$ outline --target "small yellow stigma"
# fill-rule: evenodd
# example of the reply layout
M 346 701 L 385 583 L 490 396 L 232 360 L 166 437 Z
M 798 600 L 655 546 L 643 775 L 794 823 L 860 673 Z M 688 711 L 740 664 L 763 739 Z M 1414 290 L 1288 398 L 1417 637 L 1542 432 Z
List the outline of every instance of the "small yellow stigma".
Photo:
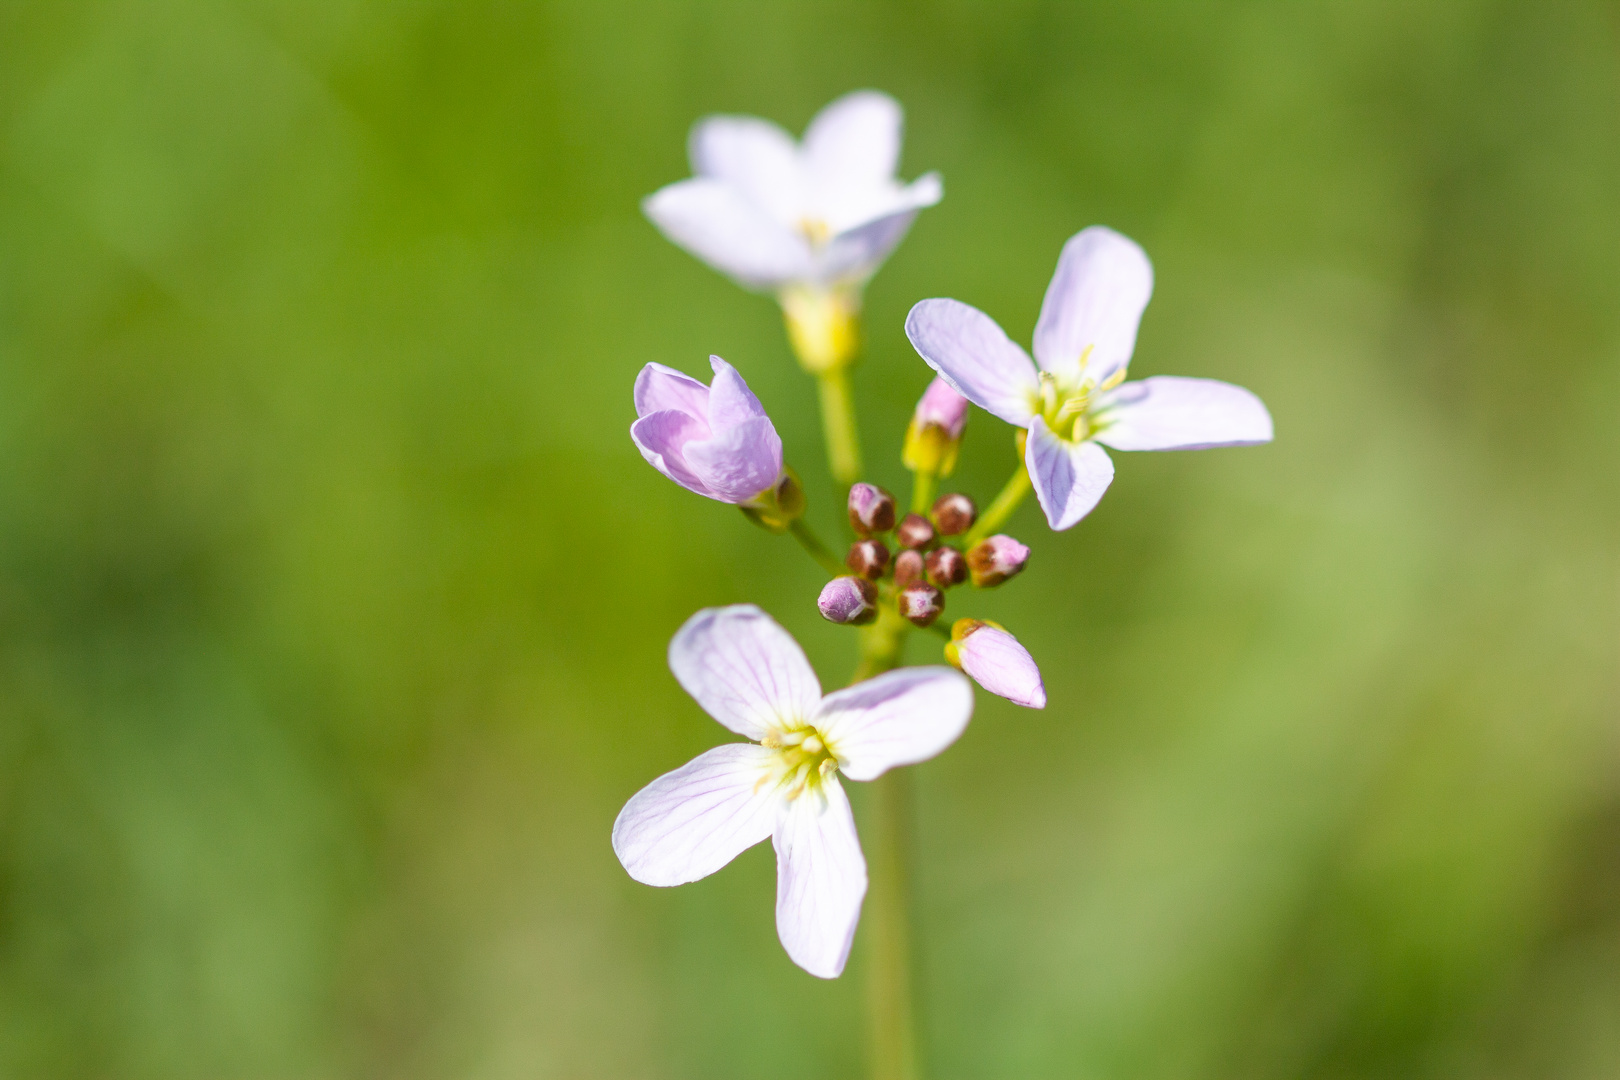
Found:
M 831 234 L 830 227 L 824 219 L 805 217 L 800 219 L 798 226 L 799 230 L 813 246 L 819 247 L 827 243 L 830 239 Z
M 769 732 L 760 741 L 762 746 L 777 751 L 776 760 L 755 786 L 757 791 L 768 785 L 784 788 L 785 798 L 795 800 L 807 790 L 816 790 L 824 780 L 835 772 L 838 766 L 837 758 L 823 734 L 812 726 L 806 726 Z

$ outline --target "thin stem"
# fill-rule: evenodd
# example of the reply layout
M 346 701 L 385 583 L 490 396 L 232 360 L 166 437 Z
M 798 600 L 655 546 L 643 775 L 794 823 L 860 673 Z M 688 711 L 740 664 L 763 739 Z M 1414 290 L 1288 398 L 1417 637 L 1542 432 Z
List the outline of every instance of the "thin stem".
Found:
M 847 569 L 837 557 L 814 533 L 801 517 L 793 520 L 789 526 L 789 531 L 812 558 L 824 569 L 835 576 L 847 573 Z
M 937 476 L 933 471 L 919 470 L 914 473 L 914 480 L 911 507 L 912 511 L 916 513 L 926 515 L 932 505 L 936 488 Z
M 835 480 L 846 488 L 860 480 L 863 469 L 849 372 L 847 366 L 817 374 L 821 410 L 830 469 Z
M 968 550 L 995 531 L 1011 516 L 1031 490 L 1032 483 L 1027 469 L 1022 461 L 994 501 L 979 518 L 975 525 L 963 537 L 963 550 Z

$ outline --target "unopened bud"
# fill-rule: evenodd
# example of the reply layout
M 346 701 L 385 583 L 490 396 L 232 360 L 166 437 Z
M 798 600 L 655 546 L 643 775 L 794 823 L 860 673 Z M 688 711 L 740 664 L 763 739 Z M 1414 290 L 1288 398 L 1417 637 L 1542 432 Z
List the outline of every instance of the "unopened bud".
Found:
M 876 616 L 877 588 L 873 583 L 861 577 L 843 576 L 832 579 L 825 585 L 818 598 L 818 607 L 824 618 L 833 623 L 859 625 L 871 622 Z
M 918 403 L 908 427 L 902 454 L 903 462 L 908 469 L 946 476 L 954 470 L 961 438 L 967 417 L 968 401 L 941 378 L 935 377 Z
M 916 513 L 908 513 L 896 528 L 896 540 L 902 547 L 915 550 L 925 548 L 935 540 L 935 530 L 927 519 Z
M 1029 708 L 1043 709 L 1047 700 L 1042 678 L 1033 658 L 1017 639 L 997 623 L 972 619 L 960 619 L 952 626 L 950 643 L 945 646 L 945 657 L 952 665 L 965 672 L 988 691 Z
M 967 579 L 969 573 L 966 559 L 957 549 L 950 547 L 940 547 L 926 555 L 925 566 L 928 580 L 940 588 L 948 588 L 961 583 Z
M 938 588 L 925 582 L 915 582 L 898 592 L 898 608 L 901 615 L 919 627 L 926 627 L 936 620 L 944 608 L 944 595 Z
M 894 580 L 896 588 L 902 589 L 913 582 L 924 580 L 925 574 L 925 561 L 922 553 L 907 549 L 901 551 L 896 557 L 894 563 Z
M 872 539 L 866 539 L 852 543 L 845 561 L 846 565 L 858 575 L 871 580 L 879 579 L 890 562 L 890 552 L 882 542 Z
M 859 535 L 864 536 L 888 532 L 894 527 L 896 515 L 896 505 L 894 497 L 885 490 L 864 482 L 853 485 L 849 491 L 848 512 L 851 525 Z
M 932 506 L 931 515 L 940 534 L 944 536 L 954 536 L 966 532 L 975 522 L 977 515 L 976 505 L 970 497 L 959 493 L 949 493 L 939 497 Z
M 1027 562 L 1029 554 L 1029 548 L 1009 536 L 997 534 L 982 541 L 967 553 L 967 561 L 973 584 L 978 587 L 989 587 L 998 585 L 1021 572 Z

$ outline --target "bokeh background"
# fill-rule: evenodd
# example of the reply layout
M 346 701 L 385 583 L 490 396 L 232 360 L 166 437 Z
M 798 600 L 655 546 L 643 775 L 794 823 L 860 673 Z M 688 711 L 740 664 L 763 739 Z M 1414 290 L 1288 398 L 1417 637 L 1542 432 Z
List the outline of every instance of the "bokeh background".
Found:
M 913 300 L 943 294 L 974 302 L 1026 341 L 1061 242 L 1100 221 L 1142 240 L 1159 271 L 1133 370 L 1228 378 L 1264 396 L 1280 434 L 1270 448 L 1118 457 L 1116 485 L 1091 519 L 1058 536 L 1026 505 L 1011 529 L 1035 548 L 1026 577 L 950 605 L 1013 627 L 1043 665 L 1053 705 L 1031 713 L 986 696 L 959 746 L 918 770 L 917 945 L 923 1049 L 935 1077 L 1603 1079 L 1620 1075 L 1620 499 L 1620 7 L 1600 2 L 956 2 L 530 3 L 459 0 L 53 1 L 0 3 L 0 1076 L 70 1078 L 842 1078 L 864 1068 L 863 954 L 832 984 L 795 970 L 774 940 L 769 845 L 698 885 L 655 891 L 628 881 L 607 844 L 612 817 L 637 787 L 723 738 L 666 672 L 667 638 L 699 606 L 754 600 L 797 633 L 830 686 L 847 677 L 853 640 L 815 615 L 820 576 L 792 545 L 658 478 L 627 440 L 632 376 L 648 360 L 703 372 L 710 351 L 738 364 L 775 417 L 827 532 L 836 519 L 808 382 L 789 358 L 777 313 L 662 240 L 638 212 L 638 198 L 684 175 L 688 125 L 713 110 L 764 114 L 796 130 L 837 93 L 878 86 L 908 107 L 905 176 L 939 168 L 947 189 L 870 288 L 860 407 L 873 478 L 899 489 L 901 427 L 928 375 L 900 331 Z M 1012 463 L 1008 429 L 977 413 L 955 486 L 988 499 Z

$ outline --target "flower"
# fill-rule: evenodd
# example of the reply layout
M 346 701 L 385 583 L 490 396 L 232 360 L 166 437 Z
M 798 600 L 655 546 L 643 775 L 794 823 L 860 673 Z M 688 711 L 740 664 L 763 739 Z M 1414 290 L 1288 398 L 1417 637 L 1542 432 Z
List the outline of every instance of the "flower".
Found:
M 783 475 L 783 446 L 768 416 L 739 373 L 719 356 L 710 356 L 714 377 L 711 387 L 662 364 L 647 363 L 636 380 L 633 397 L 638 419 L 630 428 L 631 437 L 646 460 L 661 473 L 687 489 L 720 502 L 743 505 L 757 503 L 774 491 Z
M 1029 708 L 1042 709 L 1046 703 L 1044 684 L 1035 661 L 1017 639 L 998 624 L 964 617 L 952 626 L 952 641 L 944 647 L 946 658 L 955 666 L 963 670 L 987 691 Z
M 907 469 L 949 476 L 954 469 L 967 417 L 968 400 L 956 391 L 945 379 L 935 376 L 916 406 L 905 436 L 902 452 L 902 460 Z
M 1240 387 L 1210 379 L 1158 376 L 1122 385 L 1141 317 L 1152 290 L 1152 268 L 1142 248 L 1118 233 L 1100 226 L 1085 229 L 1066 242 L 1042 306 L 1033 341 L 1036 364 L 986 314 L 950 298 L 923 300 L 912 308 L 905 325 L 909 339 L 928 365 L 971 401 L 1008 422 L 1029 430 L 1024 459 L 1035 491 L 1052 528 L 1062 530 L 1074 525 L 1096 505 L 1113 479 L 1113 464 L 1100 443 L 1121 451 L 1193 449 L 1266 443 L 1274 437 L 1271 418 L 1258 397 Z
M 614 851 L 632 878 L 653 886 L 675 886 L 711 875 L 747 848 L 771 836 L 778 859 L 777 927 L 780 940 L 793 961 L 813 975 L 831 979 L 843 972 L 867 885 L 866 867 L 839 774 L 856 781 L 872 780 L 890 768 L 929 759 L 948 747 L 963 731 L 971 715 L 974 695 L 966 679 L 946 667 L 901 668 L 823 697 L 814 672 L 793 637 L 754 605 L 740 605 L 699 611 L 678 631 L 669 648 L 669 666 L 682 686 L 717 722 L 754 742 L 721 745 L 649 784 L 629 800 L 613 824 Z

